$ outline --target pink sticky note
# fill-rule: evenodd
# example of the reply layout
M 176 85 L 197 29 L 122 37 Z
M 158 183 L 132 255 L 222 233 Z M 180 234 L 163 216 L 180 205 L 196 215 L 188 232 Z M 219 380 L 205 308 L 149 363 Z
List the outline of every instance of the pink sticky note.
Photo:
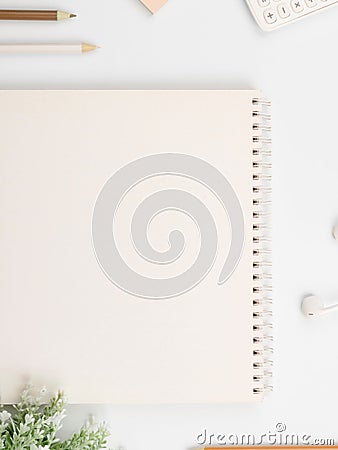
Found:
M 153 14 L 157 12 L 167 1 L 168 0 L 141 0 L 141 1 Z

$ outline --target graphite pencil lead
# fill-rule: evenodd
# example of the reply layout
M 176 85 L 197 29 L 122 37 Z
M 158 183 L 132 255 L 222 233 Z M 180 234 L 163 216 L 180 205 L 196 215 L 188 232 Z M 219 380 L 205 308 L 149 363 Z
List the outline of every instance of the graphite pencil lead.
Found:
M 75 17 L 75 15 L 71 13 L 63 11 L 57 11 L 57 21 L 65 20 L 70 18 Z

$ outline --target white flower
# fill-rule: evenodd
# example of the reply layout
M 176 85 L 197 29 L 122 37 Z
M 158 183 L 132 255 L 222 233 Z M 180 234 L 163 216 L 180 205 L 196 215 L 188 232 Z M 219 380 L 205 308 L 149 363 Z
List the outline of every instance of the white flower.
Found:
M 36 446 L 35 444 L 31 444 L 30 446 L 30 450 L 50 450 L 49 446 L 48 445 L 44 446 Z
M 25 417 L 25 422 L 27 425 L 32 423 L 33 421 L 34 423 L 34 418 L 32 414 L 26 414 Z
M 6 411 L 4 411 L 0 413 L 0 422 L 4 423 L 5 422 L 11 418 L 11 414 L 8 412 Z
M 88 429 L 92 429 L 96 427 L 98 424 L 96 419 L 94 415 L 90 414 L 85 424 Z
M 53 417 L 51 419 L 52 423 L 58 428 L 60 427 L 61 429 L 61 423 L 66 416 L 65 414 L 65 410 L 60 411 L 62 412 L 55 413 Z
M 23 423 L 20 423 L 19 432 L 20 434 L 24 434 L 28 432 L 30 429 L 30 427 Z

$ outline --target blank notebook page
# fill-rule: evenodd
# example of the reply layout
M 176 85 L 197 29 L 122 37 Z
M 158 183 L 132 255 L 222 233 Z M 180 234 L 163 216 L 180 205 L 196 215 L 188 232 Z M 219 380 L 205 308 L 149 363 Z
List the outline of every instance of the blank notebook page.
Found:
M 1 210 L 0 245 L 1 358 L 0 363 L 0 401 L 7 403 L 16 401 L 21 388 L 27 382 L 46 386 L 51 393 L 62 387 L 72 403 L 217 403 L 259 400 L 263 395 L 254 395 L 253 366 L 253 167 L 253 99 L 260 95 L 255 91 L 0 91 L 1 150 L 0 155 L 0 206 Z

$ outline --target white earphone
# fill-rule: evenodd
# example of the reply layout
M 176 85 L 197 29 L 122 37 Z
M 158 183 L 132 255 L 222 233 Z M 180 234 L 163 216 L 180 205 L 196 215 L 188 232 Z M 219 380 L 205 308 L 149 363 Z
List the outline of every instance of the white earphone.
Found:
M 312 318 L 317 317 L 336 310 L 338 311 L 338 304 L 327 307 L 324 306 L 324 304 L 321 299 L 314 295 L 308 295 L 310 296 L 306 296 L 303 300 L 301 310 L 302 308 L 302 313 L 308 318 Z
M 318 297 L 314 295 L 307 295 L 303 300 L 301 308 L 303 314 L 308 318 L 312 318 L 320 316 L 331 312 L 337 310 L 338 312 L 338 304 L 327 307 L 325 307 L 323 301 Z M 338 241 L 338 224 L 333 227 L 332 233 L 335 240 Z
M 334 226 L 332 233 L 335 240 L 338 241 L 338 224 Z

